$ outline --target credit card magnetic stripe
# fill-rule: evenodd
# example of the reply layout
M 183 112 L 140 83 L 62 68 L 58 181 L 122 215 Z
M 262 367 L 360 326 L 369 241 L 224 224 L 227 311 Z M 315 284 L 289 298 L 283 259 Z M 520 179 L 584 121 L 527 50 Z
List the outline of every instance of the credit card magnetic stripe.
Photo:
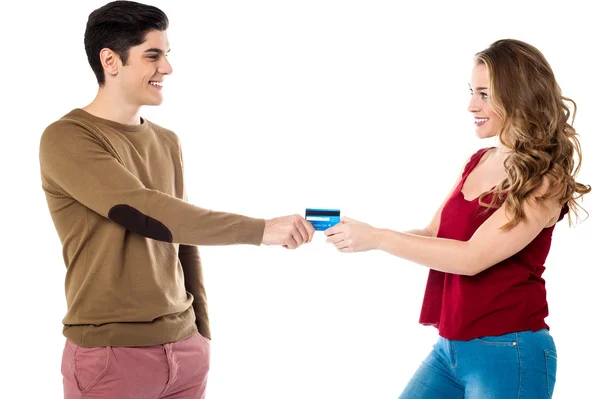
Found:
M 339 223 L 340 221 L 340 210 L 336 209 L 329 209 L 307 208 L 305 215 L 305 219 L 311 223 L 316 230 L 322 231 L 326 229 Z

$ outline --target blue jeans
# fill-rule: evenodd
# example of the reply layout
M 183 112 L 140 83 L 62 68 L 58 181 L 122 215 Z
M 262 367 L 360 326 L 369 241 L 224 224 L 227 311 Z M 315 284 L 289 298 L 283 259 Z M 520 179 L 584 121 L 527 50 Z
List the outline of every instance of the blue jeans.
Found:
M 552 337 L 546 328 L 535 332 L 527 331 L 497 336 L 486 336 L 467 341 L 450 340 L 440 337 L 432 351 L 420 366 L 401 394 L 399 399 L 546 399 L 552 397 L 556 377 L 557 361 L 556 348 Z

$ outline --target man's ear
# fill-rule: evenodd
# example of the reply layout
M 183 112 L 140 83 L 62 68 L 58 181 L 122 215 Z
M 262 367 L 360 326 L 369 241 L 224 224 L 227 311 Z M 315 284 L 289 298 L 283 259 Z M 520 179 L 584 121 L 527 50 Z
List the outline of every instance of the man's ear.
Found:
M 105 48 L 100 51 L 100 60 L 104 70 L 106 74 L 114 76 L 118 74 L 119 67 L 121 63 L 120 57 L 113 51 L 107 48 Z

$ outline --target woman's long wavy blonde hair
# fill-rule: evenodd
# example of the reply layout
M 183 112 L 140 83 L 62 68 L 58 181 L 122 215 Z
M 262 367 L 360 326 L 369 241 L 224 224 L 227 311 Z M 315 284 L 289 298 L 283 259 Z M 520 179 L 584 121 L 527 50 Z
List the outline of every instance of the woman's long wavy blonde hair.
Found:
M 476 63 L 485 64 L 489 78 L 491 106 L 504 122 L 498 134 L 498 139 L 510 152 L 504 164 L 508 177 L 495 188 L 481 195 L 478 202 L 484 207 L 497 208 L 504 199 L 510 220 L 502 229 L 510 229 L 526 219 L 523 209 L 524 202 L 531 199 L 534 191 L 540 187 L 545 176 L 549 180 L 550 188 L 544 196 L 534 198 L 539 201 L 555 196 L 563 206 L 567 204 L 569 211 L 569 225 L 573 224 L 571 213 L 578 217 L 577 208 L 581 208 L 577 200 L 591 191 L 591 187 L 580 183 L 575 180 L 580 168 L 582 156 L 578 135 L 572 125 L 575 117 L 577 107 L 574 101 L 563 96 L 550 65 L 539 50 L 524 42 L 505 38 L 495 42 L 475 56 Z M 487 204 L 483 201 L 484 195 L 494 193 L 491 203 Z M 570 124 L 571 113 L 566 102 L 573 105 L 573 117 Z

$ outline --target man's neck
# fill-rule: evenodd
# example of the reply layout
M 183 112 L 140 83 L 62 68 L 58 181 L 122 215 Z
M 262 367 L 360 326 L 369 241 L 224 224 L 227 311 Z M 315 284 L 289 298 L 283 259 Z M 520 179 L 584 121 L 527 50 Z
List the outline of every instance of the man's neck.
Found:
M 129 104 L 123 98 L 123 97 L 110 92 L 105 88 L 100 88 L 95 99 L 88 105 L 82 108 L 85 111 L 97 117 L 109 120 L 126 125 L 138 125 L 141 123 L 140 116 L 141 107 Z

